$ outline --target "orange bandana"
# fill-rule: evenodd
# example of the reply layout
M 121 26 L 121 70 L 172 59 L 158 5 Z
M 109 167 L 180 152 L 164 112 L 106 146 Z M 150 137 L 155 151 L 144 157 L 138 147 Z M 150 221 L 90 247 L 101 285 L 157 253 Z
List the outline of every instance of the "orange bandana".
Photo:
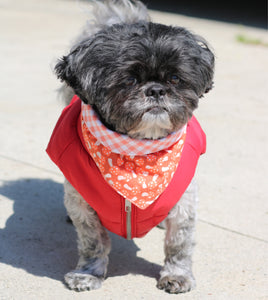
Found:
M 144 155 L 128 155 L 112 152 L 110 148 L 103 145 L 97 139 L 89 130 L 84 119 L 84 114 L 81 112 L 81 123 L 83 136 L 85 144 L 89 153 L 95 162 L 102 175 L 109 185 L 125 198 L 141 209 L 144 209 L 153 203 L 165 189 L 172 179 L 180 160 L 186 135 L 186 125 L 182 131 L 180 137 L 175 143 L 164 150 Z

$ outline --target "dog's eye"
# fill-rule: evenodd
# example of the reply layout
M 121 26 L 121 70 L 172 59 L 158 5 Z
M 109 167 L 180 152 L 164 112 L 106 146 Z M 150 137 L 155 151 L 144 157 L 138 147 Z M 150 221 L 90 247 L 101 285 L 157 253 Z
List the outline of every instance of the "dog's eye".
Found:
M 137 81 L 137 79 L 135 77 L 131 76 L 127 78 L 126 82 L 125 82 L 127 86 L 132 86 L 136 85 Z
M 180 81 L 179 77 L 176 75 L 171 75 L 169 81 L 170 83 L 175 85 L 179 83 Z

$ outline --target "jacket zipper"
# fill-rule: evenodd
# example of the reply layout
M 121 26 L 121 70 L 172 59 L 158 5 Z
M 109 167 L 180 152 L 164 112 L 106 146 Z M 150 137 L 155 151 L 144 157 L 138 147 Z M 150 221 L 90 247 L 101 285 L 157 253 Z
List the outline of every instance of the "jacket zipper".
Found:
M 132 234 L 131 221 L 131 217 L 132 205 L 130 201 L 126 199 L 125 200 L 125 204 L 126 220 L 126 227 L 127 239 L 130 240 L 131 240 Z

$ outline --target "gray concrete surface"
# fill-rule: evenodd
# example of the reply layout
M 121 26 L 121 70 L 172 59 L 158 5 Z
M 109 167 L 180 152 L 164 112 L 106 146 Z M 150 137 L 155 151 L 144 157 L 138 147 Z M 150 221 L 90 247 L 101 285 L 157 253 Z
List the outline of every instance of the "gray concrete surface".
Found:
M 267 32 L 263 30 L 157 12 L 152 13 L 154 21 L 184 26 L 206 37 L 213 47 L 217 57 L 215 89 L 202 100 L 197 115 L 207 134 L 208 140 L 207 154 L 201 158 L 198 170 L 198 177 L 200 189 L 199 220 L 197 224 L 197 244 L 194 256 L 194 269 L 198 287 L 190 293 L 182 295 L 169 295 L 155 288 L 157 275 L 163 262 L 163 231 L 154 228 L 145 238 L 127 241 L 112 235 L 113 247 L 108 275 L 101 290 L 79 293 L 68 290 L 63 283 L 63 274 L 75 266 L 77 255 L 74 228 L 65 222 L 65 213 L 62 201 L 62 176 L 45 154 L 45 148 L 52 130 L 63 106 L 56 98 L 56 89 L 60 86 L 51 69 L 56 59 L 67 51 L 69 42 L 83 25 L 87 17 L 85 5 L 73 1 L 51 0 L 0 0 L 0 173 L 0 299 L 187 299 L 268 299 L 267 282 L 267 227 L 267 186 L 268 171 L 267 148 L 268 108 L 267 87 L 268 47 L 249 44 L 238 43 L 235 38 L 237 34 L 243 34 L 250 38 L 258 38 L 267 43 Z

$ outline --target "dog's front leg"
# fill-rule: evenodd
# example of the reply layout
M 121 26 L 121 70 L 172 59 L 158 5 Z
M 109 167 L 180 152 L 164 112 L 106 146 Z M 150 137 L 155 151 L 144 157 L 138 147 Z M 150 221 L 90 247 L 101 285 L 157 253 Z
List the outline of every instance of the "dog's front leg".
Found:
M 68 213 L 76 229 L 78 236 L 78 244 L 79 260 L 76 269 L 66 274 L 64 278 L 69 288 L 78 291 L 91 290 L 100 288 L 103 280 L 104 280 L 107 270 L 108 260 L 108 255 L 110 251 L 110 240 L 106 231 L 102 225 L 96 213 L 72 186 L 66 179 L 64 187 L 65 191 L 65 197 L 64 202 Z
M 195 287 L 195 280 L 192 271 L 192 255 L 194 244 L 194 239 L 193 235 L 194 231 L 197 199 L 197 187 L 195 181 L 193 181 L 176 206 L 171 211 L 165 221 L 166 225 L 165 252 L 165 263 L 163 268 L 160 273 L 160 278 L 157 285 L 158 289 L 163 289 L 167 292 L 172 293 L 181 293 L 189 291 Z

